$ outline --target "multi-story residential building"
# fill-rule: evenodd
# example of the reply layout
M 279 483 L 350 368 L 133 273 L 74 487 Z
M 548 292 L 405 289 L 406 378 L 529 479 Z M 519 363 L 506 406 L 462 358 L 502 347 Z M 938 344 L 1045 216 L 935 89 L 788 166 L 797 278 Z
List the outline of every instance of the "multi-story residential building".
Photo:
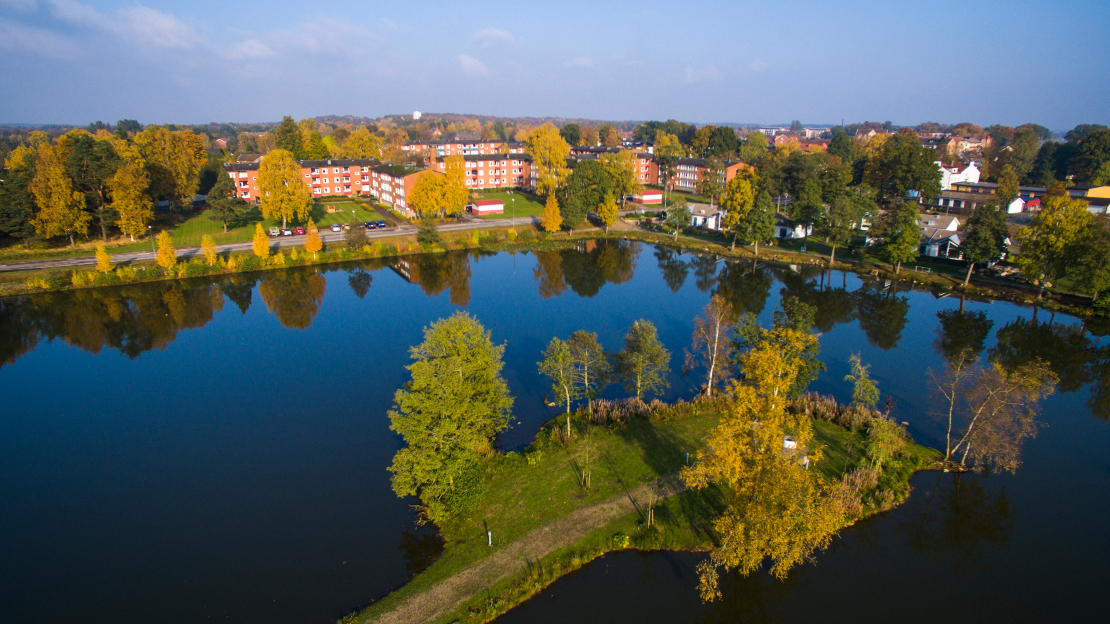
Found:
M 333 160 L 310 160 L 298 161 L 305 183 L 311 190 L 313 196 L 350 195 L 368 194 L 372 192 L 370 168 L 380 163 L 374 159 L 337 159 Z M 238 195 L 246 201 L 258 201 L 259 195 L 257 177 L 261 162 L 261 158 L 252 162 L 226 163 L 224 169 L 235 182 Z
M 707 160 L 700 158 L 679 158 L 675 170 L 675 174 L 671 182 L 672 188 L 688 192 L 696 192 L 698 183 L 707 173 Z M 726 185 L 741 170 L 745 168 L 751 169 L 751 166 L 740 161 L 728 161 L 720 163 L 725 177 L 724 181 Z
M 482 139 L 468 140 L 450 139 L 452 140 L 422 141 L 410 141 L 401 148 L 406 152 L 426 158 L 433 155 L 438 158 L 456 155 L 468 156 L 473 155 L 499 154 L 507 143 L 497 139 L 481 140 Z
M 415 216 L 415 213 L 408 204 L 408 199 L 419 174 L 428 170 L 404 165 L 381 164 L 370 167 L 370 193 L 377 197 L 378 201 L 409 217 Z
M 520 153 L 507 154 L 469 155 L 464 156 L 467 187 L 471 189 L 506 188 L 532 189 L 535 184 L 531 156 Z M 446 161 L 440 158 L 436 165 L 436 171 L 446 172 Z

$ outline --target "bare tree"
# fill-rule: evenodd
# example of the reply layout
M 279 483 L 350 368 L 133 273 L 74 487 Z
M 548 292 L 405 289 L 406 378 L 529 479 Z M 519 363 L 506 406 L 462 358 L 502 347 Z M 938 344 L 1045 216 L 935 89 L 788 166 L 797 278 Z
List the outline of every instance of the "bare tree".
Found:
M 729 301 L 720 295 L 714 295 L 704 311 L 704 316 L 696 318 L 692 350 L 685 350 L 685 363 L 688 371 L 700 365 L 707 369 L 706 395 L 711 397 L 715 382 L 729 378 L 729 369 L 734 349 L 730 337 L 735 321 L 735 314 Z

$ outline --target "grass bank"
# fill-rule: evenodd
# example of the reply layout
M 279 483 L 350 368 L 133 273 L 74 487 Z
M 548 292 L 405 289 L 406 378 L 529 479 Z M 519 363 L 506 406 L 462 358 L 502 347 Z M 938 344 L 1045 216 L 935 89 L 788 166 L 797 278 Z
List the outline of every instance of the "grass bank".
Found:
M 575 413 L 571 423 L 572 435 L 567 438 L 565 416 L 559 416 L 543 426 L 526 452 L 493 457 L 485 468 L 486 487 L 468 510 L 440 527 L 445 544 L 440 558 L 404 586 L 370 606 L 339 621 L 344 624 L 385 621 L 488 622 L 538 592 L 560 576 L 605 553 L 625 548 L 705 551 L 714 547 L 713 519 L 725 508 L 725 494 L 717 488 L 687 491 L 654 502 L 643 494 L 645 485 L 657 484 L 681 470 L 729 406 L 724 402 L 680 402 L 673 405 L 653 404 L 627 420 L 593 424 L 584 413 Z M 483 561 L 540 533 L 536 530 L 635 490 L 639 492 L 635 510 L 604 523 L 570 544 L 551 543 L 550 553 L 532 560 L 514 562 L 496 575 L 482 567 L 489 584 L 460 605 L 434 617 L 411 613 L 412 599 L 442 584 L 451 583 L 462 572 L 483 565 Z M 909 442 L 901 455 L 886 468 L 865 501 L 859 517 L 870 515 L 903 500 L 909 492 L 909 479 L 915 471 L 935 464 L 941 453 Z M 825 456 L 814 468 L 835 481 L 860 465 L 867 443 L 866 434 L 815 418 L 816 444 Z M 647 507 L 653 507 L 654 526 L 645 524 Z M 492 531 L 493 545 L 488 545 L 487 531 Z M 405 618 L 395 615 L 409 609 Z

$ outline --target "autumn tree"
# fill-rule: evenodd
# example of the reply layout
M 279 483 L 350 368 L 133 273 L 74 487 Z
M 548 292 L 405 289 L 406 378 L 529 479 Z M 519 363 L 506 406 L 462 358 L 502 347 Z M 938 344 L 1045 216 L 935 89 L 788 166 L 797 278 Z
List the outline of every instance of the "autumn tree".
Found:
M 637 178 L 636 171 L 636 157 L 630 150 L 623 150 L 615 154 L 610 153 L 602 154 L 598 160 L 609 180 L 608 190 L 619 199 L 623 207 L 626 197 L 639 191 L 642 187 Z
M 659 341 L 656 328 L 651 322 L 641 319 L 633 323 L 624 339 L 624 348 L 615 356 L 615 374 L 622 380 L 627 391 L 634 392 L 637 399 L 642 399 L 647 392 L 657 393 L 670 386 L 665 377 L 669 372 L 670 353 Z
M 432 170 L 425 170 L 418 175 L 408 199 L 409 206 L 421 217 L 433 218 L 442 215 L 446 201 L 446 176 Z
M 70 151 L 67 161 L 68 170 L 77 190 L 84 194 L 87 208 L 98 220 L 102 240 L 107 241 L 107 229 L 115 220 L 116 216 L 109 203 L 109 190 L 111 180 L 116 170 L 121 164 L 121 159 L 114 151 L 110 142 L 105 140 L 97 140 L 90 135 L 84 134 L 74 137 L 70 142 Z
M 1008 236 L 1008 228 L 1006 214 L 991 201 L 974 208 L 967 222 L 967 233 L 962 241 L 961 248 L 964 259 L 968 264 L 964 282 L 964 286 L 968 285 L 971 275 L 976 264 L 984 264 L 997 261 L 1003 258 L 1008 250 L 1007 240 Z
M 692 370 L 700 365 L 706 369 L 706 396 L 712 397 L 714 384 L 729 378 L 733 347 L 730 336 L 735 322 L 735 314 L 729 301 L 720 295 L 714 295 L 701 316 L 695 319 L 692 349 L 685 352 L 686 370 Z
M 826 548 L 846 517 L 833 495 L 834 487 L 818 471 L 804 469 L 796 455 L 784 450 L 783 439 L 789 433 L 799 449 L 808 449 L 814 437 L 810 416 L 788 412 L 789 393 L 801 365 L 800 357 L 817 337 L 785 327 L 769 330 L 775 335 L 740 358 L 743 383 L 733 383 L 734 400 L 697 455 L 695 464 L 681 471 L 685 483 L 698 490 L 715 484 L 728 489 L 728 509 L 712 522 L 718 539 L 709 559 L 698 565 L 700 594 L 705 601 L 719 597 L 718 568 L 734 569 L 745 575 L 758 570 L 769 558 L 771 574 L 782 579 L 792 567 L 811 559 L 813 552 Z M 807 450 L 810 461 L 820 460 L 819 450 Z
M 1047 284 L 1055 281 L 1065 273 L 1073 259 L 1073 255 L 1092 217 L 1088 211 L 1086 201 L 1070 198 L 1065 192 L 1061 195 L 1049 193 L 1042 200 L 1042 209 L 1034 215 L 1032 221 L 1018 232 L 1017 237 L 1021 251 L 1014 260 L 1026 277 L 1040 284 L 1038 299 L 1042 296 Z
M 617 221 L 619 214 L 617 205 L 612 195 L 606 195 L 603 201 L 598 207 L 598 216 L 605 228 L 607 234 L 611 226 Z
M 103 244 L 96 246 L 95 254 L 97 262 L 96 267 L 97 271 L 101 273 L 109 273 L 112 269 L 112 259 L 110 254 L 106 250 Z
M 30 184 L 29 189 L 35 199 L 38 209 L 32 222 L 38 235 L 48 237 L 67 235 L 71 246 L 74 245 L 74 234 L 87 235 L 88 222 L 92 219 L 83 209 L 85 202 L 84 196 L 74 189 L 66 164 L 68 153 L 64 140 L 55 145 L 43 143 L 37 147 L 36 172 Z
M 463 155 L 456 155 L 445 158 L 445 172 L 442 191 L 443 199 L 443 216 L 458 217 L 464 212 L 469 196 L 469 191 L 466 185 L 465 163 Z
M 423 504 L 425 514 L 431 521 L 442 521 L 457 512 L 452 494 L 466 486 L 466 478 L 491 450 L 494 436 L 508 426 L 513 400 L 502 374 L 504 346 L 494 346 L 489 332 L 473 317 L 460 312 L 425 328 L 423 342 L 409 351 L 413 362 L 407 367 L 412 377 L 394 396 L 394 409 L 390 410 L 391 429 L 402 436 L 406 446 L 395 454 L 391 467 L 393 488 L 398 496 L 417 495 Z
M 570 171 L 566 164 L 566 160 L 570 153 L 570 147 L 553 124 L 547 123 L 532 131 L 528 136 L 526 142 L 526 151 L 531 157 L 537 173 L 536 190 L 538 194 L 550 197 L 563 183 Z
M 329 154 L 327 146 L 316 122 L 311 119 L 302 119 L 298 124 L 301 136 L 301 142 L 305 159 L 324 159 L 328 158 Z
M 201 245 L 201 249 L 206 261 L 210 265 L 215 265 L 217 261 L 217 248 L 215 243 L 211 236 L 206 233 L 202 238 Z
M 552 233 L 559 230 L 563 220 L 559 211 L 559 206 L 554 194 L 548 195 L 544 210 L 541 217 L 541 225 L 546 232 Z
M 354 159 L 367 159 L 372 158 L 377 159 L 382 157 L 382 146 L 380 138 L 371 133 L 367 127 L 363 126 L 355 130 L 341 143 L 339 157 Z
M 181 207 L 190 206 L 198 187 L 198 174 L 208 160 L 200 138 L 191 131 L 172 131 L 156 126 L 149 126 L 137 135 L 134 141 L 153 175 L 156 188 L 171 200 L 171 207 Z
M 998 179 L 998 188 L 994 191 L 1000 206 L 1005 209 L 1020 195 L 1020 180 L 1012 165 L 1007 164 L 1003 166 Z
M 580 135 L 578 145 L 593 147 L 598 146 L 601 140 L 598 128 L 591 126 L 580 126 Z
M 207 195 L 207 202 L 210 208 L 208 212 L 208 219 L 222 222 L 224 233 L 227 233 L 228 223 L 235 223 L 247 213 L 248 209 L 246 201 L 239 197 L 234 181 L 230 176 L 221 174 Z
M 257 222 L 252 243 L 253 252 L 257 258 L 264 259 L 270 256 L 270 242 L 268 237 L 261 224 Z
M 149 178 L 142 163 L 127 160 L 115 172 L 109 184 L 112 208 L 117 214 L 117 226 L 134 241 L 136 236 L 140 236 L 147 231 L 147 225 L 154 217 L 152 201 L 147 193 Z
M 755 314 L 748 312 L 741 316 L 733 332 L 734 362 L 733 368 L 739 370 L 743 368 L 743 358 L 745 354 L 761 347 L 768 343 L 775 343 L 779 349 L 788 350 L 794 347 L 783 340 L 791 335 L 784 331 L 788 330 L 809 335 L 814 327 L 818 308 L 791 295 L 783 298 L 780 310 L 776 310 L 772 316 L 772 325 L 770 329 L 762 328 Z M 791 396 L 797 396 L 804 392 L 811 382 L 826 368 L 820 359 L 820 342 L 816 339 L 803 341 L 804 349 L 796 354 L 797 362 L 793 365 L 796 369 L 793 375 L 794 383 L 787 389 Z
M 260 209 L 264 218 L 271 219 L 281 218 L 284 229 L 289 219 L 303 220 L 307 218 L 312 206 L 311 192 L 304 181 L 299 164 L 295 161 L 292 153 L 283 149 L 275 149 L 262 158 L 257 179 L 260 197 Z
M 756 199 L 756 189 L 757 178 L 754 172 L 748 169 L 744 169 L 731 179 L 726 186 L 721 201 L 721 210 L 725 213 L 722 222 L 723 229 L 733 234 L 732 249 L 734 251 L 737 238 L 748 234 L 750 224 L 748 218 Z
M 601 138 L 602 144 L 607 147 L 619 147 L 621 144 L 621 140 L 617 131 L 614 127 L 610 126 L 605 130 L 604 134 Z
M 311 218 L 309 218 L 306 229 L 306 236 L 304 242 L 305 252 L 312 254 L 313 260 L 316 260 L 317 254 L 322 248 L 323 244 L 317 227 Z
M 172 237 L 168 231 L 162 230 L 157 237 L 157 242 L 156 263 L 164 269 L 168 271 L 176 266 L 176 250 L 173 243 Z

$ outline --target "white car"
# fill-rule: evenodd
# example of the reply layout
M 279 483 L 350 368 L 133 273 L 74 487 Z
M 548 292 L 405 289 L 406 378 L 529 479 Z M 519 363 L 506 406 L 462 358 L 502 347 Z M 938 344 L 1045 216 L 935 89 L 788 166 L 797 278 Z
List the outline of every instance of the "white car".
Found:
M 333 224 L 330 229 L 334 232 L 341 232 L 343 227 L 339 224 Z

